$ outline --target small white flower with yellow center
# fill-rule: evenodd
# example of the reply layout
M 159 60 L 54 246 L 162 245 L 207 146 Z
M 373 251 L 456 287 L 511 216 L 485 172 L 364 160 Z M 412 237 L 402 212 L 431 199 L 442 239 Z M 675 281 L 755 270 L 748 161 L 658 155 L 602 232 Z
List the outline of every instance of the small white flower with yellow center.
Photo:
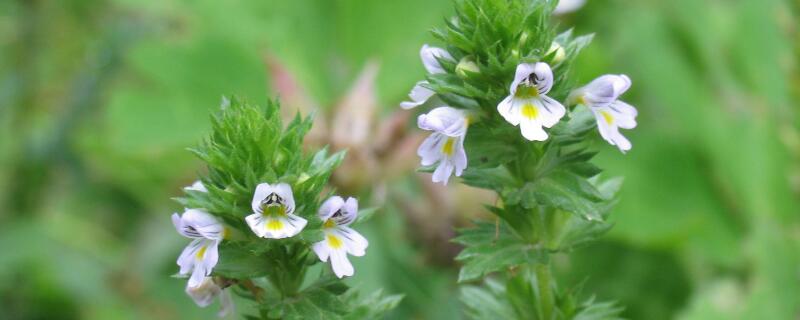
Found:
M 617 146 L 623 153 L 631 149 L 632 146 L 629 140 L 619 132 L 619 128 L 631 129 L 637 126 L 636 119 L 638 112 L 634 107 L 622 101 L 618 100 L 619 96 L 628 90 L 632 84 L 630 78 L 625 75 L 604 75 L 594 80 L 585 86 L 575 90 L 570 96 L 569 101 L 578 104 L 586 105 L 592 111 L 595 116 L 599 132 L 604 139 L 612 145 Z
M 519 125 L 523 136 L 528 140 L 543 141 L 548 138 L 548 134 L 544 131 L 543 127 L 549 128 L 555 125 L 566 113 L 565 107 L 559 102 L 547 96 L 553 84 L 553 74 L 549 64 L 539 62 L 534 64 L 524 63 L 517 66 L 514 80 L 509 89 L 510 95 L 498 104 L 497 109 L 507 122 L 515 126 Z
M 306 220 L 293 214 L 295 207 L 292 190 L 288 184 L 284 183 L 273 185 L 266 183 L 261 183 L 256 188 L 252 201 L 252 209 L 254 213 L 246 217 L 246 221 L 254 233 L 260 237 L 265 238 L 279 239 L 291 237 L 299 233 L 307 224 Z
M 441 48 L 428 46 L 426 43 L 420 50 L 420 56 L 424 66 L 429 74 L 440 74 L 446 72 L 439 62 L 439 59 L 447 60 L 455 62 L 455 59 L 445 50 Z M 410 109 L 423 104 L 436 93 L 425 86 L 429 83 L 423 80 L 416 83 L 415 87 L 411 91 L 409 95 L 410 101 L 403 102 L 399 105 L 404 109 Z
M 172 215 L 172 221 L 177 231 L 182 235 L 193 240 L 183 251 L 176 262 L 180 267 L 179 274 L 184 275 L 191 274 L 188 284 L 189 287 L 195 287 L 201 284 L 204 277 L 209 276 L 216 265 L 218 261 L 218 246 L 225 236 L 226 230 L 220 221 L 212 215 L 204 211 L 197 209 L 188 209 L 180 216 L 176 213 Z
M 212 277 L 205 277 L 198 286 L 193 287 L 191 286 L 187 286 L 185 291 L 194 301 L 198 306 L 204 308 L 208 306 L 213 302 L 215 298 L 219 297 L 221 306 L 218 316 L 223 317 L 232 313 L 235 307 L 230 293 L 216 283 Z
M 466 135 L 469 122 L 467 113 L 463 110 L 445 106 L 433 109 L 429 113 L 418 116 L 418 125 L 421 129 L 434 132 L 420 145 L 417 151 L 423 166 L 433 165 L 437 162 L 439 163 L 432 176 L 432 182 L 442 182 L 446 185 L 454 171 L 456 176 L 460 176 L 467 165 L 467 158 L 463 144 Z
M 318 214 L 323 223 L 324 240 L 314 244 L 312 248 L 322 262 L 326 262 L 330 259 L 332 268 L 337 277 L 352 276 L 354 273 L 354 269 L 347 257 L 347 253 L 354 256 L 363 256 L 368 245 L 368 241 L 360 234 L 348 226 L 357 218 L 358 205 L 357 200 L 351 197 L 345 200 L 338 196 L 333 196 L 325 201 L 320 208 Z

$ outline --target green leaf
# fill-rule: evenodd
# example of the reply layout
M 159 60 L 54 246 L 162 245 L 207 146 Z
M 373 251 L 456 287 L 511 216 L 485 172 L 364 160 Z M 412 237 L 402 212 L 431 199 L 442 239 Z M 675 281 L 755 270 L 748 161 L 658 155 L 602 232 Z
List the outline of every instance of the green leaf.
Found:
M 599 203 L 604 200 L 602 194 L 590 183 L 584 178 L 574 173 L 564 170 L 560 170 L 552 173 L 531 183 L 526 184 L 524 188 L 520 191 L 523 195 L 521 200 L 524 207 L 534 208 L 537 204 L 551 206 L 565 211 L 577 214 L 586 219 L 599 221 L 603 218 L 602 214 L 606 208 Z
M 372 207 L 368 208 L 359 210 L 357 219 L 356 220 L 353 224 L 354 225 L 358 225 L 366 222 L 370 220 L 381 208 L 382 207 Z
M 358 320 L 363 319 L 383 319 L 387 313 L 397 307 L 403 298 L 403 295 L 385 295 L 382 290 L 377 290 L 369 295 L 365 296 L 359 295 L 355 289 L 352 289 L 346 293 L 344 299 L 353 304 L 352 309 L 345 318 L 346 319 Z
M 458 282 L 463 282 L 477 279 L 489 273 L 523 264 L 543 260 L 544 253 L 531 244 L 514 235 L 505 223 L 498 221 L 497 225 L 485 222 L 478 222 L 474 228 L 459 230 L 460 235 L 452 241 L 466 246 L 456 258 L 464 264 L 460 270 Z
M 481 320 L 510 319 L 514 319 L 515 314 L 511 307 L 508 303 L 506 297 L 505 288 L 502 284 L 490 279 L 486 279 L 484 287 L 472 286 L 465 286 L 461 288 L 460 298 L 466 309 L 466 314 L 470 319 Z
M 505 166 L 499 166 L 494 168 L 474 168 L 468 167 L 463 173 L 461 177 L 464 184 L 479 188 L 494 190 L 499 192 L 506 188 L 512 188 L 515 186 L 519 186 L 520 182 L 514 177 L 511 174 Z
M 266 266 L 270 263 L 268 259 L 261 255 L 256 255 L 249 249 L 239 244 L 234 243 L 222 242 L 219 247 L 219 262 L 214 268 L 214 273 L 230 278 L 239 279 L 245 279 L 263 276 L 267 274 L 267 270 Z
M 344 319 L 343 316 L 347 314 L 348 310 L 347 305 L 333 293 L 323 288 L 317 288 L 307 291 L 303 291 L 298 298 L 289 298 L 285 304 L 281 305 L 283 319 L 292 320 L 315 319 Z

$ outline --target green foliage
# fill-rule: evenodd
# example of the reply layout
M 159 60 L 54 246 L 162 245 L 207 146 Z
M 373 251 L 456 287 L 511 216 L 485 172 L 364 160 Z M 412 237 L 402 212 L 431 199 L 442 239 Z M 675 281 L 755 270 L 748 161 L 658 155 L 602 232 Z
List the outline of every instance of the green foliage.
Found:
M 453 240 L 466 248 L 455 258 L 464 264 L 459 274 L 459 282 L 469 281 L 480 278 L 492 272 L 515 267 L 524 264 L 534 263 L 542 259 L 540 249 L 518 237 L 508 227 L 505 222 L 498 221 L 497 224 L 478 222 L 475 227 L 461 230 L 459 236 Z
M 265 319 L 348 319 L 352 316 L 377 317 L 394 308 L 400 300 L 400 296 L 384 296 L 379 292 L 367 297 L 360 297 L 356 291 L 326 272 L 309 286 L 302 286 L 309 266 L 319 262 L 310 249 L 314 243 L 322 240 L 322 222 L 316 217 L 319 206 L 326 195 L 323 191 L 333 171 L 344 159 L 344 151 L 328 156 L 327 147 L 309 156 L 303 149 L 303 138 L 311 127 L 311 119 L 297 116 L 284 129 L 280 116 L 278 102 L 272 101 L 262 108 L 247 103 L 237 98 L 223 98 L 220 112 L 212 117 L 212 133 L 201 145 L 190 150 L 207 164 L 208 174 L 200 179 L 208 192 L 186 190 L 186 196 L 176 199 L 187 208 L 201 208 L 225 221 L 227 225 L 237 230 L 219 246 L 220 260 L 213 274 L 239 285 L 241 296 L 255 301 L 260 311 L 259 316 Z M 251 231 L 244 218 L 252 213 L 251 202 L 256 185 L 265 182 L 272 184 L 283 182 L 291 185 L 296 206 L 294 213 L 307 219 L 309 223 L 298 235 L 284 239 L 261 239 Z M 375 212 L 375 208 L 365 210 L 357 223 L 365 220 Z
M 554 289 L 555 298 L 551 303 L 543 300 L 540 284 L 536 275 L 526 274 L 529 270 L 520 270 L 520 274 L 511 278 L 506 284 L 492 279 L 486 279 L 482 287 L 474 286 L 466 286 L 462 287 L 460 298 L 467 308 L 467 315 L 472 319 L 484 320 L 503 319 L 567 319 L 590 320 L 618 320 L 623 309 L 613 303 L 605 302 L 596 302 L 593 298 L 589 298 L 582 302 L 578 302 L 574 299 L 578 292 L 560 292 Z
M 614 199 L 619 180 L 599 184 L 600 169 L 590 162 L 596 153 L 589 150 L 590 134 L 595 125 L 591 112 L 585 108 L 575 108 L 556 126 L 550 130 L 551 138 L 545 142 L 528 142 L 519 133 L 519 129 L 508 124 L 496 110 L 498 103 L 509 94 L 509 87 L 518 63 L 546 62 L 551 65 L 554 75 L 554 85 L 548 95 L 563 102 L 575 85 L 568 72 L 576 55 L 591 42 L 592 35 L 573 37 L 571 29 L 558 35 L 549 20 L 556 1 L 520 1 L 465 0 L 456 2 L 456 15 L 433 33 L 455 60 L 469 59 L 478 67 L 476 72 L 460 70 L 456 72 L 454 63 L 445 59 L 438 60 L 447 73 L 427 75 L 430 88 L 448 105 L 472 111 L 476 118 L 470 125 L 465 144 L 469 165 L 463 174 L 463 184 L 495 191 L 500 199 L 498 207 L 486 207 L 499 218 L 495 223 L 477 222 L 474 227 L 460 230 L 455 241 L 465 247 L 456 259 L 463 263 L 459 277 L 460 282 L 478 279 L 498 271 L 505 275 L 506 284 L 495 284 L 485 292 L 472 287 L 463 291 L 466 302 L 471 303 L 469 315 L 477 319 L 508 315 L 510 307 L 516 319 L 614 319 L 621 310 L 611 304 L 595 303 L 591 300 L 577 306 L 575 292 L 558 292 L 549 272 L 550 257 L 554 254 L 568 252 L 604 234 L 612 227 L 606 220 Z M 563 48 L 565 57 L 557 59 L 557 51 L 549 51 L 556 44 Z M 503 292 L 509 304 L 502 303 L 503 298 L 492 298 Z

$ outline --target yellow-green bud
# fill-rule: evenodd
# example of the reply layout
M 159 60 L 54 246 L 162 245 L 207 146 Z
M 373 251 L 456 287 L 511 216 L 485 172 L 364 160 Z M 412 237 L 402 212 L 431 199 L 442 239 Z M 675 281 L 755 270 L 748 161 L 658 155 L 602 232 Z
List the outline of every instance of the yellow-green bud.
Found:
M 547 56 L 553 53 L 555 53 L 551 61 L 551 64 L 557 64 L 561 62 L 565 59 L 566 55 L 564 48 L 561 45 L 554 41 L 552 43 L 545 56 Z
M 459 76 L 463 77 L 467 77 L 468 75 L 467 71 L 473 73 L 478 73 L 480 70 L 477 64 L 473 61 L 467 57 L 463 57 L 459 62 L 456 67 L 456 72 Z

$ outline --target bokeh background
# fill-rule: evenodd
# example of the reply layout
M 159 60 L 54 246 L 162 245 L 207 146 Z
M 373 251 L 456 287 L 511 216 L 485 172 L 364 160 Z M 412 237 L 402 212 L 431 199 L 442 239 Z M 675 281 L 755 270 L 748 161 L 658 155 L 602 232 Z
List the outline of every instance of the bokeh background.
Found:
M 215 307 L 198 309 L 183 292 L 184 281 L 169 277 L 178 270 L 174 260 L 187 241 L 174 231 L 168 216 L 182 208 L 171 199 L 203 172 L 202 164 L 187 151 L 209 131 L 209 114 L 217 109 L 222 94 L 235 94 L 262 105 L 271 96 L 281 96 L 287 113 L 316 111 L 317 123 L 307 142 L 310 148 L 325 144 L 352 150 L 332 183 L 343 193 L 360 196 L 363 207 L 382 206 L 378 214 L 362 229 L 371 242 L 366 257 L 354 259 L 357 273 L 349 282 L 366 290 L 379 289 L 407 295 L 392 319 L 460 319 L 454 255 L 459 249 L 447 241 L 456 227 L 482 215 L 479 203 L 493 201 L 491 195 L 465 188 L 432 186 L 427 176 L 415 173 L 415 147 L 423 135 L 413 128 L 414 115 L 396 107 L 424 72 L 418 57 L 419 46 L 433 40 L 428 31 L 452 13 L 450 0 L 369 1 L 365 0 L 222 1 L 206 0 L 10 0 L 0 1 L 0 319 L 214 319 Z M 573 74 L 583 82 L 605 73 L 627 73 L 635 84 L 623 99 L 639 108 L 638 128 L 626 133 L 635 146 L 626 156 L 597 139 L 598 161 L 606 175 L 626 177 L 613 218 L 616 227 L 602 240 L 557 261 L 562 287 L 578 286 L 602 300 L 615 300 L 626 307 L 625 316 L 634 319 L 800 319 L 800 99 L 798 2 L 790 0 L 686 0 L 656 1 L 590 0 L 581 10 L 554 18 L 562 31 L 573 26 L 578 34 L 596 32 L 595 41 L 581 55 Z

